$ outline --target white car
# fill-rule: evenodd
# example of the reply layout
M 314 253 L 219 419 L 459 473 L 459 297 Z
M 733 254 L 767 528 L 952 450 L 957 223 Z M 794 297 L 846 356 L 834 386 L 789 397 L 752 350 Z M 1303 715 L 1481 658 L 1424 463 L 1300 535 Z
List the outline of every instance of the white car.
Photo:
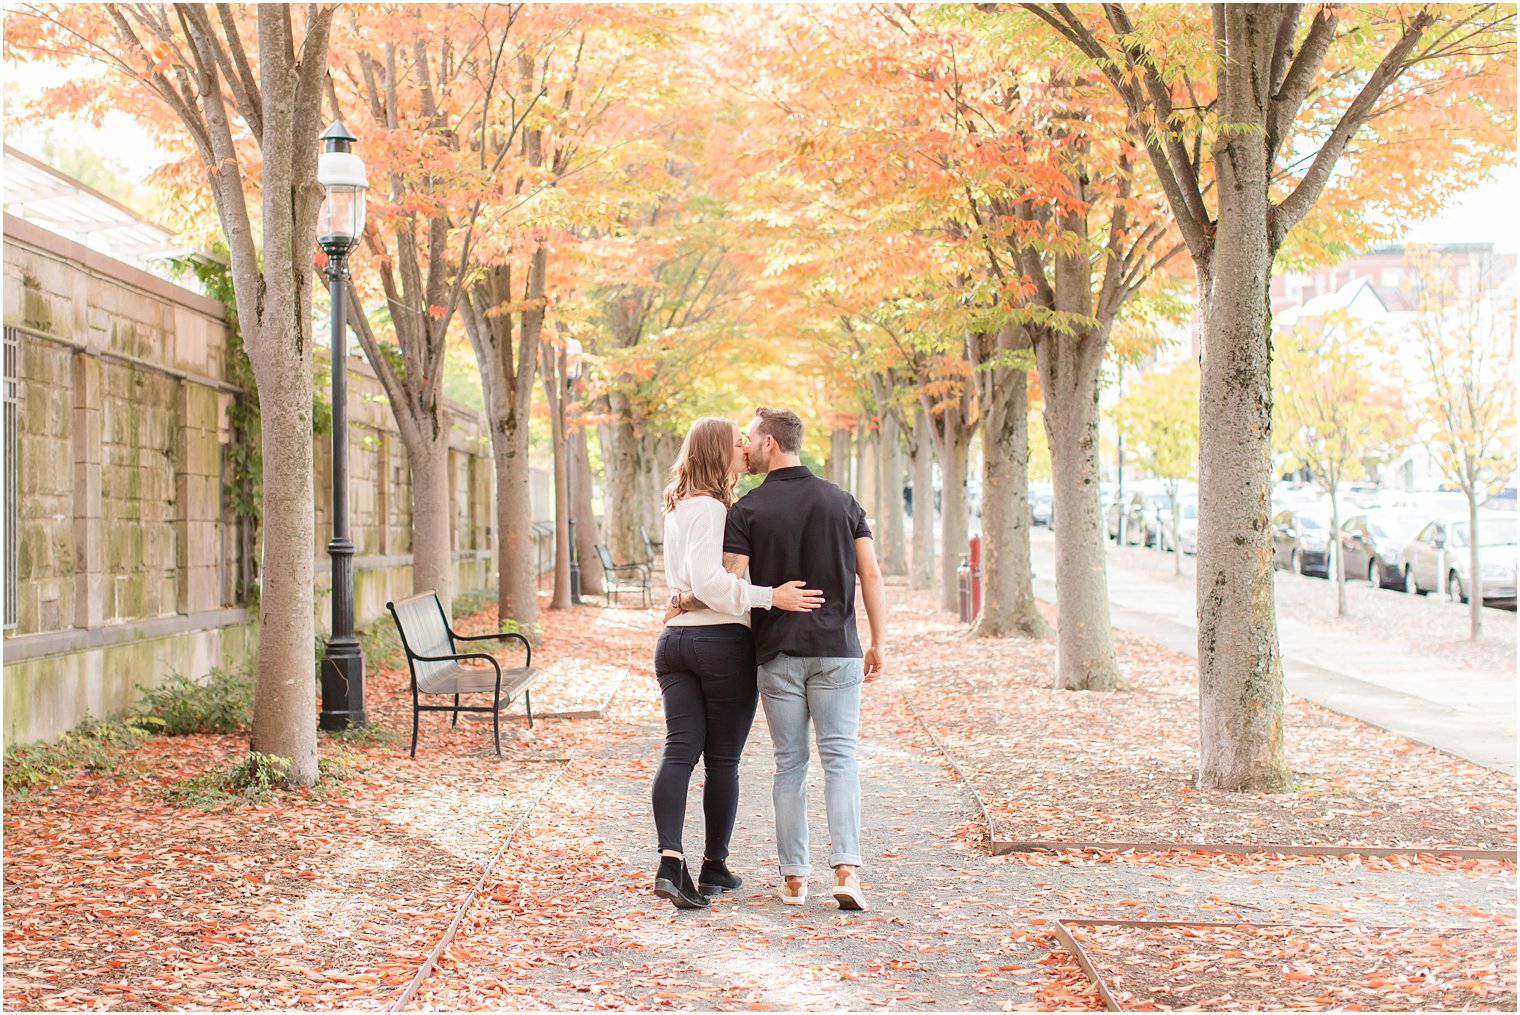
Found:
M 1198 530 L 1197 503 L 1196 499 L 1184 499 L 1179 502 L 1179 517 L 1177 525 L 1177 539 L 1183 554 L 1197 554 L 1197 534 Z M 1171 534 L 1168 530 L 1164 535 L 1164 542 L 1167 549 L 1171 549 Z
M 1443 566 L 1447 594 L 1454 600 L 1465 602 L 1474 583 L 1470 574 L 1469 524 L 1466 518 L 1449 516 L 1428 523 L 1403 550 L 1405 591 L 1421 595 L 1438 588 Z M 1479 516 L 1480 560 L 1483 600 L 1514 600 L 1516 595 L 1517 543 L 1517 519 L 1507 514 L 1492 513 Z

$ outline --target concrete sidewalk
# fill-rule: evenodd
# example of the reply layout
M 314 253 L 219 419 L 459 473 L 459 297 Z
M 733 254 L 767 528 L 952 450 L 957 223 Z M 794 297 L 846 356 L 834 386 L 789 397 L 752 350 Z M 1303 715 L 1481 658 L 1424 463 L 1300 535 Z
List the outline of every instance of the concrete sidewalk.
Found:
M 635 674 L 606 725 L 637 732 L 634 738 L 608 744 L 552 791 L 494 871 L 453 943 L 409 1010 L 620 1010 L 925 1011 L 1071 1010 L 1069 1003 L 1052 1004 L 1050 919 L 1059 916 L 1306 923 L 1333 911 L 1341 918 L 1379 926 L 1463 925 L 1513 904 L 1512 880 L 1505 872 L 1478 877 L 1464 872 L 1217 858 L 1194 866 L 1151 856 L 985 856 L 974 799 L 942 763 L 890 677 L 865 689 L 859 758 L 863 796 L 862 878 L 870 909 L 841 912 L 827 893 L 829 836 L 817 758 L 808 773 L 814 874 L 807 904 L 792 908 L 777 900 L 772 782 L 773 754 L 763 716 L 758 718 L 741 766 L 741 797 L 730 862 L 745 884 L 704 910 L 678 911 L 649 892 L 657 860 L 649 788 L 664 737 L 651 677 Z M 688 799 L 685 847 L 698 856 L 703 825 L 699 768 Z
M 1513 675 L 1493 674 L 1459 666 L 1440 656 L 1416 654 L 1358 632 L 1350 622 L 1342 628 L 1294 621 L 1280 608 L 1278 622 L 1285 677 L 1289 692 L 1370 724 L 1511 776 L 1516 772 L 1516 681 Z M 1108 563 L 1109 595 L 1113 625 L 1196 657 L 1196 597 L 1193 577 L 1150 576 L 1127 568 L 1112 551 Z M 1055 603 L 1053 535 L 1038 528 L 1032 541 L 1036 595 Z M 1496 612 L 1494 623 L 1514 624 L 1513 615 Z M 1279 603 L 1286 592 L 1279 580 Z

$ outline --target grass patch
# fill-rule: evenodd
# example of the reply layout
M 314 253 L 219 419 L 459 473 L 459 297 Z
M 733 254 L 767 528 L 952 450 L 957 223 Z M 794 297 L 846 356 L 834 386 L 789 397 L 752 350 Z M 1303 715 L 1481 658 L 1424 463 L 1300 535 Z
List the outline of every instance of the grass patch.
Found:
M 346 779 L 356 759 L 345 751 L 318 758 L 318 782 L 310 787 L 293 785 L 290 780 L 291 765 L 289 759 L 250 751 L 245 757 L 229 765 L 220 766 L 171 784 L 163 790 L 163 796 L 171 805 L 206 809 L 226 806 L 253 805 L 279 800 L 286 803 L 320 802 L 328 798 L 332 790 Z
M 156 688 L 139 688 L 143 697 L 137 714 L 131 720 L 132 724 L 151 732 L 171 735 L 234 733 L 251 725 L 254 699 L 254 678 L 250 669 L 233 671 L 217 669 L 210 672 L 204 682 L 198 682 L 177 674 Z
M 339 731 L 318 730 L 324 741 L 358 747 L 381 747 L 394 746 L 402 741 L 401 733 L 391 727 L 372 723 L 361 727 L 352 727 Z
M 5 750 L 3 786 L 7 794 L 59 784 L 80 771 L 107 771 L 119 768 L 126 753 L 136 747 L 148 734 L 143 730 L 122 721 L 108 721 L 87 717 L 56 741 L 15 745 Z

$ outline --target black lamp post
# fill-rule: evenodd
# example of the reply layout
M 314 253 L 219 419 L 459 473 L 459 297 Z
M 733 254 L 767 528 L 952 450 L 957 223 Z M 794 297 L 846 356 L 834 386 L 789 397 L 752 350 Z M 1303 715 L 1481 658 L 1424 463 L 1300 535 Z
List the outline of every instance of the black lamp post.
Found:
M 366 180 L 364 163 L 351 149 L 356 138 L 337 120 L 319 137 L 324 146 L 318 161 L 318 178 L 326 193 L 318 218 L 318 243 L 327 256 L 325 272 L 330 284 L 331 314 L 332 500 L 333 535 L 328 545 L 332 573 L 331 588 L 332 624 L 320 671 L 322 703 L 318 726 L 328 731 L 368 725 L 363 700 L 363 659 L 354 633 L 353 546 L 349 532 L 347 477 L 346 351 L 347 347 L 346 299 L 349 275 L 346 258 L 364 231 Z

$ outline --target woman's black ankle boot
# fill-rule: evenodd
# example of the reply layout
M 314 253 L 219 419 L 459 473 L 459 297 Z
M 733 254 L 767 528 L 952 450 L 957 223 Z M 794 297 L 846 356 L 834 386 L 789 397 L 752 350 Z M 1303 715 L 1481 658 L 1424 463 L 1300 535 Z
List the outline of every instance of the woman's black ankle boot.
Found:
M 662 855 L 653 890 L 658 897 L 668 900 L 678 909 L 708 908 L 709 902 L 692 882 L 689 872 L 683 859 Z
M 728 870 L 725 860 L 712 860 L 704 858 L 698 881 L 698 886 L 701 892 L 707 895 L 711 895 L 726 891 L 734 891 L 742 885 L 742 879 Z

